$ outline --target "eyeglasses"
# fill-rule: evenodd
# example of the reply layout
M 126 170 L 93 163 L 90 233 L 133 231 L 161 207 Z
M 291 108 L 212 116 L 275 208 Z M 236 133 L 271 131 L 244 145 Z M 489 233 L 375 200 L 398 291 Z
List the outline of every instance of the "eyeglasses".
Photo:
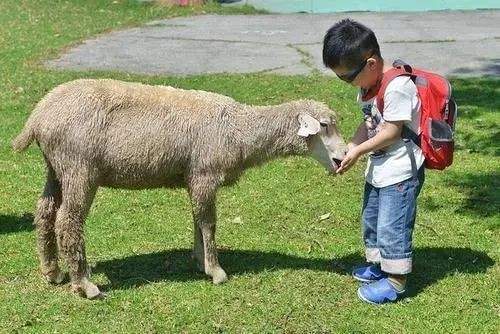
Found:
M 350 83 L 356 79 L 356 78 L 362 70 L 363 70 L 367 63 L 368 59 L 372 57 L 373 55 L 372 53 L 372 55 L 365 59 L 360 66 L 356 69 L 352 71 L 346 73 L 342 75 L 337 75 L 339 79 L 340 79 L 346 82 Z

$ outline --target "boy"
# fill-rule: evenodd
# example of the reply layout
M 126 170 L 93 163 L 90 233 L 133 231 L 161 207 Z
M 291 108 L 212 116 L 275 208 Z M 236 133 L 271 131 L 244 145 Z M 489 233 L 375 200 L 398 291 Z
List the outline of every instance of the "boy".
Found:
M 365 302 L 379 304 L 396 301 L 404 294 L 406 286 L 406 275 L 412 271 L 412 236 L 416 212 L 416 200 L 424 181 L 424 158 L 421 150 L 413 141 L 404 139 L 402 134 L 409 129 L 414 133 L 419 133 L 419 114 L 420 104 L 415 83 L 407 76 L 397 77 L 388 84 L 384 96 L 384 108 L 379 112 L 375 100 L 384 73 L 392 67 L 384 63 L 376 37 L 370 29 L 353 20 L 346 19 L 337 23 L 329 29 L 324 38 L 323 61 L 342 80 L 360 88 L 358 99 L 363 110 L 364 118 L 348 145 L 349 150 L 337 173 L 343 173 L 350 169 L 362 155 L 370 153 L 365 174 L 366 179 L 362 211 L 363 236 L 367 265 L 353 270 L 353 277 L 364 284 L 358 290 L 358 296 Z

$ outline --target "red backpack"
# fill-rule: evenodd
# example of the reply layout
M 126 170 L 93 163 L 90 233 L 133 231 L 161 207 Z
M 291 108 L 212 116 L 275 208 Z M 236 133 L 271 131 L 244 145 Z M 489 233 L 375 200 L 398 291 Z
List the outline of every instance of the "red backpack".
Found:
M 421 104 L 420 111 L 420 134 L 414 134 L 411 130 L 405 132 L 411 132 L 410 139 L 414 140 L 421 149 L 425 158 L 425 167 L 429 169 L 436 169 L 441 170 L 451 165 L 453 160 L 455 123 L 457 115 L 457 106 L 451 95 L 451 86 L 448 80 L 438 74 L 414 68 L 400 60 L 396 60 L 393 64 L 394 68 L 385 73 L 379 90 L 377 94 L 377 105 L 378 109 L 382 114 L 384 106 L 384 95 L 388 84 L 395 78 L 399 76 L 409 76 L 416 85 Z

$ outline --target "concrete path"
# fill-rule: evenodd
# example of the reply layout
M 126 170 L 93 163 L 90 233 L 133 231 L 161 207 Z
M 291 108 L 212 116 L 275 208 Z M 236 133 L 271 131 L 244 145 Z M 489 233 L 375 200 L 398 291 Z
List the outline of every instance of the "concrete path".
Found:
M 117 70 L 137 73 L 183 75 L 229 72 L 236 73 L 258 72 L 287 74 L 308 74 L 314 72 L 330 73 L 322 65 L 322 39 L 326 30 L 339 19 L 350 17 L 364 23 L 376 32 L 385 59 L 401 58 L 412 64 L 440 72 L 450 76 L 463 76 L 500 75 L 500 10 L 482 11 L 452 11 L 417 13 L 364 13 L 227 16 L 212 15 L 155 21 L 143 27 L 114 32 L 84 42 L 58 59 L 47 62 L 50 67 L 77 69 Z
M 393 11 L 419 11 L 442 10 L 463 10 L 486 9 L 500 9 L 500 1 L 496 0 L 477 0 L 473 1 L 467 0 L 423 0 L 413 1 L 391 0 L 365 0 L 361 1 L 347 0 L 243 0 L 225 0 L 232 3 L 227 5 L 235 6 L 245 4 L 250 5 L 258 9 L 263 9 L 273 13 L 296 13 L 300 12 L 313 13 L 334 13 L 339 12 L 372 11 L 384 12 Z

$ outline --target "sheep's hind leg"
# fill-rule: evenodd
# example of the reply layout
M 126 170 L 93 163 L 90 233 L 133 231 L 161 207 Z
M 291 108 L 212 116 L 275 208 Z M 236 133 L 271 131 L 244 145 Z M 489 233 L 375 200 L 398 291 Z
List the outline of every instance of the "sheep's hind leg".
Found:
M 78 293 L 83 293 L 87 298 L 91 299 L 100 298 L 104 296 L 99 290 L 98 287 L 89 280 L 90 271 L 87 265 L 83 229 L 84 222 L 96 191 L 96 187 L 90 184 L 88 177 L 81 170 L 75 173 L 71 173 L 72 177 L 63 181 L 62 188 L 62 204 L 57 214 L 56 223 L 56 233 L 58 246 L 66 261 L 69 268 L 72 290 Z
M 43 193 L 37 204 L 37 208 L 34 219 L 34 224 L 36 225 L 37 241 L 37 248 L 39 256 L 42 274 L 49 283 L 60 284 L 65 280 L 66 276 L 59 268 L 58 261 L 57 246 L 55 232 L 55 223 L 57 211 L 61 204 L 61 190 L 60 185 L 51 166 L 47 162 L 47 178 Z
M 195 226 L 195 252 L 198 248 L 197 257 L 202 256 L 200 249 L 203 246 L 203 259 L 197 258 L 198 262 L 203 264 L 206 274 L 212 277 L 214 284 L 219 284 L 227 281 L 227 276 L 225 272 L 219 265 L 215 240 L 216 211 L 215 204 L 215 198 L 217 187 L 217 182 L 211 178 L 199 177 L 193 179 L 190 183 L 190 193 L 193 211 L 193 215 Z M 197 233 L 201 234 L 201 242 L 197 238 Z

